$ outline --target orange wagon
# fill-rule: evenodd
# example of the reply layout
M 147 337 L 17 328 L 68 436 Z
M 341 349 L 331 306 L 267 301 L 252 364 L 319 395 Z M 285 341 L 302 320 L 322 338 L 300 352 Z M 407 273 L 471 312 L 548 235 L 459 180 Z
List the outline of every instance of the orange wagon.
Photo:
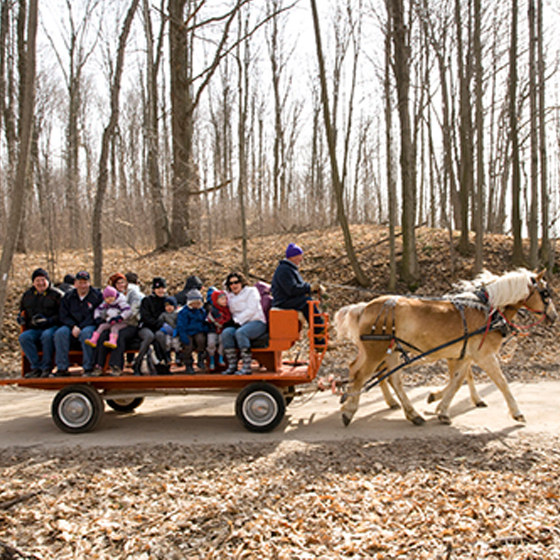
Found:
M 282 354 L 291 348 L 300 338 L 301 325 L 296 310 L 270 309 L 268 346 L 261 348 L 252 348 L 253 360 L 253 370 L 251 375 L 223 375 L 219 372 L 188 375 L 181 372 L 168 375 L 135 376 L 126 372 L 121 376 L 81 377 L 23 378 L 26 363 L 24 359 L 21 378 L 0 380 L 0 385 L 14 385 L 26 388 L 57 391 L 52 403 L 51 412 L 55 425 L 67 433 L 81 433 L 93 430 L 103 418 L 105 401 L 111 408 L 120 412 L 133 412 L 149 395 L 174 394 L 184 395 L 199 392 L 228 392 L 237 394 L 235 407 L 236 415 L 246 429 L 256 432 L 267 432 L 277 427 L 284 417 L 286 407 L 296 395 L 296 386 L 309 383 L 315 379 L 328 345 L 328 314 L 313 311 L 318 302 L 309 302 L 310 308 L 308 337 L 309 353 L 305 360 L 284 360 Z M 320 324 L 324 333 L 319 337 L 313 337 L 314 327 Z

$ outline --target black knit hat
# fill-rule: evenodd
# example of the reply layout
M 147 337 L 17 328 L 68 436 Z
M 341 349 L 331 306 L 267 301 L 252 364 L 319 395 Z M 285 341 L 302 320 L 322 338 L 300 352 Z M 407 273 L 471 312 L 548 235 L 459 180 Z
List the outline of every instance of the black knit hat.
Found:
M 166 282 L 164 278 L 160 277 L 154 277 L 152 281 L 152 289 L 154 290 L 158 288 L 166 288 Z
M 42 277 L 46 278 L 46 280 L 50 282 L 48 272 L 41 268 L 38 268 L 32 272 L 32 282 L 38 277 Z

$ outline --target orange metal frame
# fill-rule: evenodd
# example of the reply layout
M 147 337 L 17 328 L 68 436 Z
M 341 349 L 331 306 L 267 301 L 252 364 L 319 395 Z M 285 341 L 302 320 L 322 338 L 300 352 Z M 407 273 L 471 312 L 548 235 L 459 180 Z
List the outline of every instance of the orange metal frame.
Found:
M 252 348 L 253 359 L 258 362 L 258 369 L 253 368 L 253 375 L 221 375 L 221 373 L 205 373 L 193 375 L 178 374 L 150 376 L 123 375 L 118 377 L 105 376 L 99 377 L 83 377 L 79 375 L 70 377 L 29 379 L 23 377 L 26 359 L 22 363 L 22 377 L 15 379 L 0 379 L 0 385 L 16 385 L 20 387 L 49 390 L 59 390 L 68 385 L 79 383 L 88 384 L 105 393 L 124 391 L 148 392 L 162 390 L 192 389 L 225 390 L 238 390 L 256 381 L 266 381 L 280 388 L 288 387 L 311 382 L 316 376 L 328 346 L 328 314 L 319 312 L 315 314 L 316 301 L 310 301 L 309 306 L 309 329 L 307 335 L 309 339 L 309 353 L 308 360 L 304 362 L 292 362 L 281 359 L 283 351 L 289 350 L 300 337 L 301 327 L 297 311 L 289 310 L 271 309 L 269 319 L 269 345 L 265 348 Z M 321 335 L 314 334 L 315 326 L 319 326 Z M 80 352 L 74 352 L 73 358 L 80 358 Z

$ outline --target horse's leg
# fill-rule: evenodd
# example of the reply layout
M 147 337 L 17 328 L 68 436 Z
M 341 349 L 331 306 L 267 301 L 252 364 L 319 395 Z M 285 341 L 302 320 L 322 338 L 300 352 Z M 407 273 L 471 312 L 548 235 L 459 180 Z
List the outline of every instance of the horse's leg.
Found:
M 469 366 L 466 372 L 465 377 L 469 390 L 471 401 L 475 407 L 485 407 L 487 406 L 478 393 L 474 381 L 474 379 L 471 367 Z M 450 382 L 450 380 L 444 389 L 437 391 L 430 392 L 427 398 L 427 402 L 430 403 L 440 400 L 448 389 Z M 452 376 L 452 371 L 458 367 L 452 363 L 457 361 L 449 359 L 447 360 L 449 371 L 449 375 Z
M 487 407 L 487 405 L 479 395 L 475 385 L 473 373 L 471 367 L 469 366 L 466 373 L 465 377 L 468 385 L 471 401 L 475 407 Z
M 496 354 L 492 354 L 477 363 L 487 374 L 501 392 L 507 404 L 510 413 L 513 419 L 524 424 L 526 421 L 524 416 L 520 411 L 516 401 L 511 392 L 507 381 L 502 371 Z
M 388 380 L 395 392 L 402 406 L 405 415 L 407 419 L 416 425 L 420 425 L 425 422 L 424 418 L 415 410 L 403 387 L 402 379 L 400 371 L 397 371 L 389 376 Z M 398 358 L 395 357 L 387 360 L 387 366 L 389 371 L 398 366 Z
M 441 423 L 449 425 L 451 421 L 449 414 L 449 407 L 454 397 L 461 385 L 465 377 L 470 370 L 470 360 L 468 361 L 448 360 L 449 368 L 450 380 L 446 388 L 444 389 L 442 398 L 436 409 L 438 419 Z
M 377 351 L 370 346 L 367 350 L 360 343 L 358 356 L 349 364 L 349 378 L 350 382 L 347 391 L 341 398 L 342 408 L 342 419 L 345 426 L 348 426 L 358 409 L 361 390 L 365 382 L 368 378 L 375 370 L 384 357 L 385 351 L 384 347 Z
M 396 409 L 400 408 L 400 406 L 393 396 L 388 383 L 387 380 L 382 380 L 379 385 L 386 403 L 390 409 Z

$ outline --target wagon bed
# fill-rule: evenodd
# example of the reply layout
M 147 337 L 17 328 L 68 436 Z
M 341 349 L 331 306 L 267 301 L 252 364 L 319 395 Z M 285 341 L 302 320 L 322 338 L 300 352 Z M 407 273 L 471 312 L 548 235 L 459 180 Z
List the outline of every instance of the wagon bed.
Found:
M 274 429 L 283 419 L 286 406 L 295 396 L 295 386 L 310 383 L 315 379 L 328 345 L 328 314 L 313 312 L 317 302 L 310 302 L 309 329 L 307 333 L 310 351 L 304 360 L 283 360 L 283 352 L 289 350 L 301 337 L 301 324 L 296 310 L 270 310 L 268 344 L 262 348 L 253 348 L 253 370 L 251 375 L 224 375 L 219 371 L 214 373 L 202 372 L 190 375 L 176 369 L 168 375 L 133 375 L 125 370 L 123 375 L 116 377 L 105 375 L 98 377 L 86 377 L 75 371 L 70 377 L 30 378 L 23 377 L 27 367 L 26 360 L 22 364 L 22 377 L 12 379 L 0 379 L 0 385 L 14 385 L 22 388 L 57 391 L 52 403 L 51 412 L 55 423 L 61 430 L 71 433 L 80 433 L 93 430 L 103 417 L 104 401 L 112 408 L 120 412 L 132 412 L 141 404 L 146 396 L 161 394 L 186 394 L 200 392 L 222 392 L 237 393 L 236 406 L 236 415 L 245 427 L 251 431 L 264 432 Z M 313 335 L 315 326 L 320 324 L 321 336 Z

